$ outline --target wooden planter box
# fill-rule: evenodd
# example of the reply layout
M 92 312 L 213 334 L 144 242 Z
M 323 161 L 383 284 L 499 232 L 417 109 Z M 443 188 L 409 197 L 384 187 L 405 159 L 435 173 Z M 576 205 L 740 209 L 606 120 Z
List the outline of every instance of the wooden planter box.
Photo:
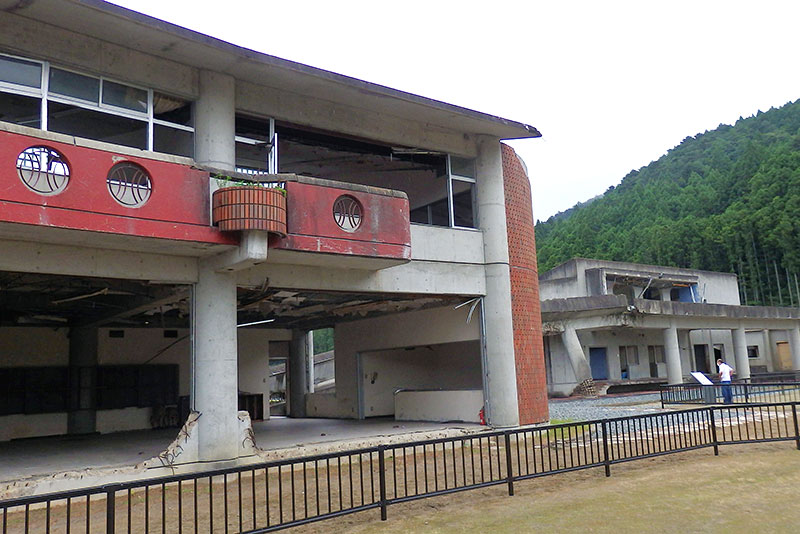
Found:
M 275 189 L 253 186 L 235 186 L 218 189 L 212 194 L 212 222 L 222 231 L 264 230 L 285 237 L 287 232 L 286 217 L 286 198 L 283 192 Z

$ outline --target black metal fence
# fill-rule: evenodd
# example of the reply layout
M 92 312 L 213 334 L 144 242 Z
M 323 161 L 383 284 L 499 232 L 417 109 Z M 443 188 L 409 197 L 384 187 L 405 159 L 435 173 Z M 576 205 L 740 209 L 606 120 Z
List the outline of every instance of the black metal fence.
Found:
M 732 402 L 737 403 L 763 403 L 800 402 L 800 382 L 747 383 L 741 382 L 731 383 Z M 724 386 L 718 382 L 711 385 L 689 384 L 667 385 L 661 387 L 660 393 L 662 407 L 668 404 L 720 404 L 724 402 L 723 390 Z
M 609 477 L 612 464 L 713 446 L 716 455 L 720 445 L 775 441 L 794 441 L 799 451 L 798 402 L 705 407 L 673 412 L 491 432 L 475 435 L 381 446 L 273 462 L 243 467 L 145 480 L 29 497 L 0 501 L 0 527 L 2 534 L 191 533 L 265 532 L 371 509 L 378 509 L 385 520 L 388 505 L 475 488 L 506 484 L 511 495 L 517 481 L 600 466 Z

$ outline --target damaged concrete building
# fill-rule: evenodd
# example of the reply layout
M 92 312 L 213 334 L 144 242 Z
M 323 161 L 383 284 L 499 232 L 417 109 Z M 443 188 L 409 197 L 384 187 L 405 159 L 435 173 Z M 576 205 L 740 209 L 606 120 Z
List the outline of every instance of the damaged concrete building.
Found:
M 652 383 L 678 384 L 689 380 L 692 370 L 714 375 L 718 357 L 730 362 L 740 379 L 750 378 L 752 373 L 800 371 L 800 308 L 741 306 L 736 274 L 618 262 L 575 258 L 540 275 L 541 306 L 549 393 L 558 396 L 594 387 L 598 381 L 604 388 Z
M 40 436 L 113 432 L 181 424 L 187 410 L 196 419 L 178 462 L 234 460 L 244 455 L 249 422 L 239 408 L 268 417 L 270 358 L 288 358 L 289 415 L 357 419 L 380 416 L 439 421 L 478 421 L 481 409 L 490 424 L 504 428 L 548 419 L 529 183 L 524 164 L 502 140 L 539 137 L 534 127 L 255 52 L 97 0 L 35 0 L 31 2 L 0 2 L 0 148 L 3 164 L 0 179 L 0 441 Z M 307 332 L 322 328 L 334 328 L 335 391 L 315 392 Z

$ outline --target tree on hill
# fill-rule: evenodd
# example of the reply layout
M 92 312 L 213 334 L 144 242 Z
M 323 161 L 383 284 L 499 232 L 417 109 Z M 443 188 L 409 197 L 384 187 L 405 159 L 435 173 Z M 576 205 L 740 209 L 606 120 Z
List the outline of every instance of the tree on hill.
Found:
M 656 161 L 625 176 L 620 184 L 589 203 L 578 205 L 535 226 L 540 273 L 575 256 L 656 264 L 736 273 L 739 277 L 742 302 L 749 304 L 800 306 L 800 122 L 800 101 L 797 101 L 715 129 L 687 138 Z

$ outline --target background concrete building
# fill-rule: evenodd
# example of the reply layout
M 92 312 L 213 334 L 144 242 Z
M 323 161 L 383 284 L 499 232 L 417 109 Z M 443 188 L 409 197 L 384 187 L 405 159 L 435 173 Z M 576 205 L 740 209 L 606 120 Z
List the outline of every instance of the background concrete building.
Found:
M 594 381 L 606 385 L 663 382 L 674 384 L 687 380 L 691 371 L 699 371 L 712 375 L 717 372 L 716 359 L 723 358 L 737 370 L 736 378 L 747 379 L 754 373 L 800 370 L 800 310 L 793 308 L 741 306 L 737 280 L 735 274 L 577 258 L 554 268 L 540 276 L 540 285 L 548 386 L 552 395 L 567 395 L 582 386 L 591 388 Z
M 69 0 L 36 0 L 28 3 L 0 2 L 0 358 L 0 439 L 140 429 L 182 422 L 181 398 L 191 412 L 178 462 L 233 460 L 248 454 L 248 419 L 239 408 L 268 417 L 270 358 L 288 358 L 288 407 L 291 416 L 358 418 L 393 415 L 412 419 L 477 421 L 482 408 L 490 424 L 504 428 L 548 419 L 529 184 L 524 165 L 502 139 L 540 136 L 533 127 L 254 52 L 104 2 Z M 324 327 L 335 328 L 335 392 L 315 392 L 307 332 Z M 261 398 L 261 413 L 250 403 Z

